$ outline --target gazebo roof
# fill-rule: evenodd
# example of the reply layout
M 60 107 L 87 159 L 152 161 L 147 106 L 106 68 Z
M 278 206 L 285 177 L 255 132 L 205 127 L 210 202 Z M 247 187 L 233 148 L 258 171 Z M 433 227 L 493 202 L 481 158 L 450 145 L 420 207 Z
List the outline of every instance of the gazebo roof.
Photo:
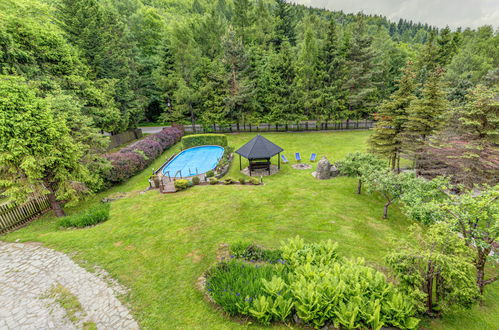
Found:
M 251 140 L 236 151 L 236 153 L 248 159 L 265 159 L 270 158 L 284 150 L 261 135 L 257 135 Z

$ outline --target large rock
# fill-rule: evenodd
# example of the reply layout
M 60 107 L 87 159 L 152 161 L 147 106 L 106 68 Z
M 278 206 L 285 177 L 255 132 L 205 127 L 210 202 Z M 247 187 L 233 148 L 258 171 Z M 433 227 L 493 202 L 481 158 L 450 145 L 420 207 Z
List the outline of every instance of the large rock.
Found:
M 336 166 L 332 165 L 330 168 L 330 176 L 332 177 L 336 177 L 340 174 L 339 170 Z
M 317 164 L 316 173 L 316 178 L 320 180 L 325 180 L 330 178 L 331 176 L 330 170 L 331 168 L 331 164 L 327 159 L 325 156 L 321 158 Z

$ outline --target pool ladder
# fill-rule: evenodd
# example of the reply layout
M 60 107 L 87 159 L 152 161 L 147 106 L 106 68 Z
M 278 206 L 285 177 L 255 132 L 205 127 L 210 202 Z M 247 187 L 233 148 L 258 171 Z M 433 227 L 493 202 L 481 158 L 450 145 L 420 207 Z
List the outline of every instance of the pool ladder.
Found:
M 178 170 L 175 174 L 173 178 L 174 179 L 178 178 L 177 177 L 178 174 L 180 179 L 184 178 L 183 177 L 182 174 L 182 170 Z M 189 167 L 189 172 L 188 176 L 198 175 L 199 174 L 198 169 L 199 168 L 196 168 L 196 172 L 194 173 L 192 173 L 190 168 Z M 168 171 L 168 176 L 170 180 L 171 182 L 171 180 L 168 170 L 167 173 Z

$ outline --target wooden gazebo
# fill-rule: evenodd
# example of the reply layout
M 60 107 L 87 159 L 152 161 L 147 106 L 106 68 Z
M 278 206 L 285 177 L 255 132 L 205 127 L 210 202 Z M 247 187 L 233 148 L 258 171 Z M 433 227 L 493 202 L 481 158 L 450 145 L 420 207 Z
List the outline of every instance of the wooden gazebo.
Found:
M 241 157 L 247 158 L 249 162 L 249 171 L 250 177 L 252 171 L 259 169 L 263 169 L 268 171 L 270 176 L 271 172 L 271 163 L 270 159 L 275 155 L 279 155 L 278 160 L 278 167 L 280 170 L 280 153 L 284 150 L 261 135 L 258 135 L 251 140 L 236 151 L 237 154 L 239 154 L 240 166 L 240 170 L 242 170 L 242 164 Z

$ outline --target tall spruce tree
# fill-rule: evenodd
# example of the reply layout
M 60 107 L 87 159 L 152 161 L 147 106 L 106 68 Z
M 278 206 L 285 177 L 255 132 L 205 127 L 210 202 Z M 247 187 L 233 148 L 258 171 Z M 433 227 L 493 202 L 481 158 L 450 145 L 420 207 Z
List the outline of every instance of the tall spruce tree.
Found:
M 230 27 L 223 40 L 224 52 L 222 59 L 227 71 L 228 91 L 226 99 L 226 105 L 228 109 L 228 115 L 230 119 L 239 122 L 244 122 L 252 107 L 251 103 L 253 91 L 252 82 L 249 78 L 248 74 L 249 68 L 249 61 L 244 44 L 241 39 L 231 27 Z
M 408 62 L 403 75 L 398 84 L 398 90 L 393 93 L 388 100 L 381 105 L 377 117 L 378 120 L 374 132 L 369 141 L 372 151 L 389 159 L 390 163 L 392 169 L 400 170 L 400 157 L 402 149 L 402 134 L 408 119 L 408 110 L 411 104 L 415 99 L 414 93 L 415 91 L 415 74 L 412 67 L 412 62 Z
M 295 95 L 297 103 L 296 106 L 303 114 L 306 119 L 316 118 L 320 108 L 320 67 L 319 44 L 314 27 L 314 18 L 309 16 L 305 23 L 303 39 L 299 46 L 295 84 Z
M 426 82 L 422 91 L 422 98 L 413 101 L 410 105 L 407 111 L 408 114 L 407 121 L 404 127 L 402 150 L 413 159 L 416 168 L 419 166 L 418 161 L 425 145 L 432 134 L 434 134 L 443 124 L 443 116 L 447 111 L 449 107 L 445 92 L 442 85 L 442 78 L 443 70 L 439 68 L 430 74 Z
M 343 87 L 347 93 L 347 119 L 360 118 L 369 115 L 372 111 L 375 103 L 376 81 L 373 79 L 376 75 L 378 70 L 375 59 L 376 53 L 372 46 L 372 37 L 368 34 L 365 19 L 362 15 L 358 15 L 351 31 L 352 36 L 346 52 L 346 58 L 348 69 L 348 78 Z
M 287 40 L 291 45 L 295 45 L 296 40 L 295 25 L 294 18 L 293 7 L 284 0 L 276 0 L 276 5 L 275 14 L 276 18 L 275 33 L 275 37 L 273 41 L 277 49 L 279 49 L 282 43 Z
M 330 19 L 329 26 L 322 51 L 321 58 L 323 69 L 323 88 L 322 95 L 323 101 L 322 112 L 322 116 L 326 123 L 331 120 L 335 120 L 340 119 L 345 108 L 345 98 L 346 100 L 345 90 L 341 88 L 345 81 L 347 69 L 345 63 L 345 56 L 339 34 L 337 25 L 333 19 Z

